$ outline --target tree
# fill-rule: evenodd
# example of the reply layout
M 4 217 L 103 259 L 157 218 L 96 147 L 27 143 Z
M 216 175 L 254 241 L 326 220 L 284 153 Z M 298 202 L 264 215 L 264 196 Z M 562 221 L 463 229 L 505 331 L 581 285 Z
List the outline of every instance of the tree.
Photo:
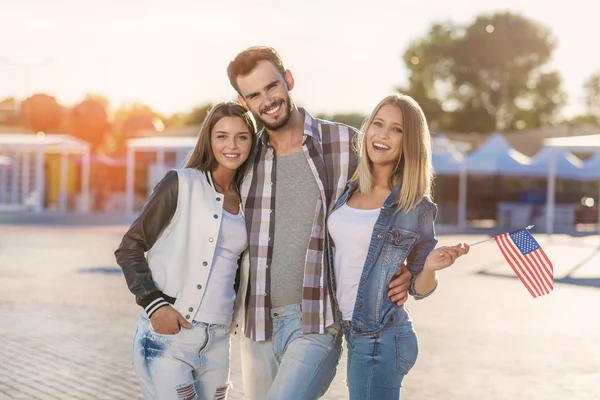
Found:
M 557 121 L 559 108 L 566 103 L 566 96 L 562 90 L 560 90 L 561 80 L 560 73 L 556 72 L 542 73 L 536 76 L 537 84 L 535 89 L 521 96 L 518 100 L 520 102 L 526 102 L 530 107 L 518 107 L 515 112 L 514 116 L 516 120 L 515 126 L 519 129 L 530 127 L 548 126 Z M 531 112 L 532 108 L 536 112 Z
M 213 104 L 208 102 L 207 104 L 195 107 L 188 113 L 177 113 L 172 115 L 168 118 L 164 119 L 164 123 L 166 127 L 173 128 L 181 128 L 187 126 L 197 125 L 201 125 L 212 108 Z
M 331 115 L 325 114 L 320 114 L 315 117 L 322 119 L 341 123 L 360 129 L 362 124 L 367 117 L 365 115 L 358 113 L 347 113 L 343 114 L 335 114 Z
M 457 38 L 459 27 L 451 23 L 432 25 L 427 35 L 412 42 L 404 54 L 403 60 L 409 71 L 409 86 L 405 88 L 398 88 L 399 91 L 413 97 L 421 106 L 431 125 L 435 128 L 439 125 L 449 125 L 446 114 L 442 106 L 443 100 L 447 95 L 444 91 L 448 90 L 449 84 L 441 85 L 450 80 L 452 75 L 451 70 L 454 55 L 457 51 Z M 446 108 L 452 108 L 451 99 L 446 103 Z
M 202 124 L 208 114 L 212 108 L 214 104 L 209 103 L 202 106 L 195 107 L 189 114 L 187 118 L 186 125 L 197 125 Z
M 584 91 L 584 100 L 587 112 L 590 116 L 594 116 L 596 119 L 596 121 L 600 121 L 600 70 L 590 76 L 585 82 L 583 87 Z
M 583 87 L 583 102 L 585 107 L 585 111 L 583 114 L 572 117 L 562 122 L 568 123 L 580 123 L 600 126 L 600 71 L 597 71 L 585 80 Z
M 95 150 L 102 144 L 105 135 L 111 127 L 108 118 L 107 111 L 102 104 L 95 100 L 91 99 L 86 99 L 81 102 L 72 108 L 69 115 L 69 132 L 73 135 L 92 144 L 92 148 Z
M 58 103 L 54 97 L 44 94 L 36 94 L 22 101 L 20 109 L 20 118 L 22 125 L 35 131 L 49 132 L 57 130 L 61 125 L 63 118 L 63 109 Z
M 114 118 L 116 129 L 121 132 L 122 135 L 125 139 L 134 137 L 139 131 L 162 128 L 164 117 L 145 104 L 138 103 L 134 103 L 130 105 L 124 105 L 115 111 Z
M 93 100 L 100 104 L 107 112 L 110 110 L 110 102 L 106 96 L 100 94 L 94 93 L 87 93 L 84 98 L 86 100 Z
M 4 125 L 15 126 L 19 125 L 19 107 L 18 102 L 15 97 L 8 97 L 0 101 L 0 124 Z
M 476 131 L 483 133 L 499 130 L 507 130 L 545 125 L 553 122 L 566 99 L 560 88 L 560 75 L 556 72 L 547 70 L 545 66 L 555 48 L 555 41 L 548 29 L 541 25 L 520 15 L 509 13 L 499 13 L 479 16 L 471 25 L 463 26 L 450 23 L 433 25 L 425 36 L 412 42 L 404 54 L 404 62 L 409 70 L 408 87 L 399 89 L 415 98 L 421 105 L 434 129 L 469 132 Z
M 170 128 L 181 128 L 187 126 L 188 116 L 188 114 L 184 113 L 175 113 L 167 118 L 164 122 L 165 126 L 169 127 Z

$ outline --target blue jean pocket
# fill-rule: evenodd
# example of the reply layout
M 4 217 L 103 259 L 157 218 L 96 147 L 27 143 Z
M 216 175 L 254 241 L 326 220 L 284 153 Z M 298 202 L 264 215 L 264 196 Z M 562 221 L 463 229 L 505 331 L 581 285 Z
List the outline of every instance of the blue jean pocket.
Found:
M 399 333 L 395 335 L 396 343 L 396 354 L 397 368 L 402 374 L 406 375 L 415 364 L 418 354 L 418 339 L 415 332 L 409 332 L 405 333 Z

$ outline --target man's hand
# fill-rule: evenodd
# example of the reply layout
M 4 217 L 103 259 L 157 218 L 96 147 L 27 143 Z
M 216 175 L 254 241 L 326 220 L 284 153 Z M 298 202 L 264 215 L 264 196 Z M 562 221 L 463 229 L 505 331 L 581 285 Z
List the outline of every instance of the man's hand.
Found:
M 398 306 L 402 305 L 407 301 L 408 297 L 408 292 L 412 276 L 406 265 L 407 264 L 403 264 L 398 272 L 397 271 L 389 285 L 388 295 L 393 303 L 394 303 Z
M 163 306 L 153 313 L 150 319 L 153 328 L 156 333 L 166 335 L 174 335 L 179 333 L 180 327 L 191 328 L 191 326 L 179 312 L 170 306 Z

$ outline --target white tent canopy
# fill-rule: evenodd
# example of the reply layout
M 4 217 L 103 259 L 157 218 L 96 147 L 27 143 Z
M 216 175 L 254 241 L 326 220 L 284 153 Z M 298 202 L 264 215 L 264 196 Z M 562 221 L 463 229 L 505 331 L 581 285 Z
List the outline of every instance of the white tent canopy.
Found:
M 579 179 L 581 177 L 583 162 L 569 151 L 563 148 L 555 149 L 556 177 L 559 178 Z M 552 149 L 544 147 L 532 158 L 530 168 L 526 173 L 531 176 L 535 176 L 546 177 L 548 173 Z
M 531 162 L 530 158 L 513 149 L 500 133 L 494 133 L 487 141 L 474 151 L 467 156 L 467 170 L 470 175 L 520 175 L 526 173 Z
M 466 226 L 466 219 L 467 179 L 466 160 L 465 156 L 459 151 L 446 135 L 442 134 L 437 134 L 432 141 L 432 159 L 434 170 L 436 175 L 459 175 L 458 219 L 458 227 L 463 230 Z
M 157 165 L 160 171 L 164 171 L 165 167 L 165 153 L 168 151 L 180 154 L 191 151 L 195 146 L 198 139 L 195 137 L 184 137 L 159 136 L 153 137 L 131 139 L 126 142 L 127 152 L 126 181 L 126 195 L 125 200 L 126 212 L 130 214 L 134 213 L 134 178 L 135 152 L 153 152 L 157 154 Z
M 573 136 L 566 137 L 554 138 L 546 139 L 544 143 L 548 147 L 569 149 L 574 152 L 594 152 L 600 148 L 600 134 L 595 135 Z
M 555 181 L 557 174 L 557 164 L 556 160 L 559 149 L 568 149 L 572 151 L 592 153 L 600 150 L 600 135 L 576 136 L 546 139 L 544 142 L 545 146 L 550 147 L 547 192 L 547 209 L 546 216 L 547 234 L 551 236 L 553 232 L 555 197 Z M 600 203 L 598 209 L 598 221 L 597 230 L 600 235 Z M 600 202 L 600 192 L 598 201 Z
M 10 201 L 11 205 L 17 205 L 19 197 L 19 187 L 17 183 L 20 179 L 21 198 L 23 203 L 33 192 L 35 200 L 34 210 L 42 213 L 44 206 L 45 178 L 44 162 L 46 154 L 61 154 L 59 202 L 59 212 L 67 212 L 67 194 L 68 158 L 70 154 L 80 155 L 82 159 L 81 180 L 81 191 L 82 203 L 81 212 L 89 211 L 90 202 L 89 187 L 90 163 L 90 144 L 84 141 L 68 135 L 56 134 L 8 133 L 10 134 L 0 134 L 0 154 L 11 159 L 11 175 Z M 33 190 L 30 186 L 29 178 L 30 159 L 33 154 L 35 158 L 35 185 Z M 6 180 L 1 178 L 0 187 L 5 185 Z
M 91 149 L 89 143 L 66 134 L 33 134 L 19 133 L 17 134 L 0 134 L 0 149 L 15 148 L 37 148 L 41 146 L 45 148 L 45 153 L 61 153 L 63 149 L 67 148 L 70 152 L 83 154 Z
M 463 170 L 465 158 L 463 154 L 459 151 L 456 148 L 449 138 L 443 134 L 437 134 L 432 141 L 432 159 L 434 168 L 436 175 L 458 175 Z
M 127 141 L 127 148 L 132 148 L 138 151 L 159 151 L 161 150 L 174 151 L 182 149 L 194 149 L 198 139 L 195 137 L 180 137 L 158 136 L 156 137 L 151 137 L 131 139 Z
M 580 172 L 580 178 L 583 180 L 600 180 L 600 151 L 591 156 L 584 164 Z
M 12 158 L 5 156 L 0 156 L 0 166 L 9 166 L 13 165 L 13 161 Z

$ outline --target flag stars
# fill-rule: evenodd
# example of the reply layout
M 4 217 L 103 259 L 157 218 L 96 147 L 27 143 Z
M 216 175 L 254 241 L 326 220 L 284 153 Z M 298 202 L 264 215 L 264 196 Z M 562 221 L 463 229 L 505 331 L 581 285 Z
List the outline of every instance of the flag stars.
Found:
M 513 241 L 518 248 L 524 255 L 532 252 L 540 248 L 539 244 L 535 240 L 529 232 L 525 230 L 522 230 L 517 232 L 509 234 Z

